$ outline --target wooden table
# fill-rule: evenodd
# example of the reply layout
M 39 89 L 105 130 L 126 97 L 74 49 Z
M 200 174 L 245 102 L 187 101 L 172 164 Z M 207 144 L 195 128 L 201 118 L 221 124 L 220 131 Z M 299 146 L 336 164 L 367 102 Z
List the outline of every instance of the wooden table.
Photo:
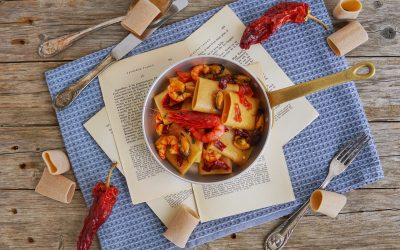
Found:
M 64 147 L 44 77 L 44 72 L 87 54 L 117 43 L 127 34 L 118 24 L 91 35 L 57 57 L 42 60 L 37 54 L 38 44 L 43 40 L 82 29 L 125 13 L 130 0 L 22 0 L 16 1 L 0 0 L 0 249 L 73 249 L 84 217 L 88 211 L 78 188 L 71 204 L 67 205 L 46 198 L 33 191 L 44 168 L 41 152 L 48 149 L 60 149 Z M 312 214 L 305 217 L 288 243 L 287 248 L 312 248 L 316 249 L 349 248 L 393 249 L 400 248 L 400 90 L 399 76 L 400 56 L 400 37 L 398 33 L 400 26 L 400 0 L 364 1 L 364 9 L 359 19 L 369 33 L 370 41 L 348 55 L 349 62 L 354 63 L 361 60 L 370 60 L 378 67 L 375 79 L 359 83 L 357 85 L 379 152 L 386 178 L 379 182 L 348 194 L 348 203 L 336 220 Z M 282 220 L 278 220 L 215 241 L 199 247 L 197 249 L 261 249 L 265 235 Z M 204 0 L 193 0 L 188 8 L 172 21 L 178 21 L 218 6 L 232 2 L 225 0 L 212 1 Z M 333 10 L 336 0 L 325 0 L 329 10 Z M 100 248 L 96 239 L 93 249 Z M 72 173 L 67 173 L 68 178 L 74 178 Z M 340 27 L 343 23 L 337 22 L 335 26 Z

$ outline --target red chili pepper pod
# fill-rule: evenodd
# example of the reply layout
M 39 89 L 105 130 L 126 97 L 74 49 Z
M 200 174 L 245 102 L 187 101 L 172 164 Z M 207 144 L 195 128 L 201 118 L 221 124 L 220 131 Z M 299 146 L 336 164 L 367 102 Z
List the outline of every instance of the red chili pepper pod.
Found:
M 93 201 L 92 205 L 88 214 L 84 221 L 84 225 L 80 233 L 77 245 L 77 250 L 88 250 L 90 247 L 94 236 L 99 228 L 108 218 L 111 215 L 113 207 L 117 200 L 118 193 L 118 189 L 114 186 L 110 186 L 110 181 L 113 169 L 116 167 L 117 163 L 113 163 L 109 172 L 106 183 L 100 182 L 96 184 L 92 191 Z
M 310 14 L 310 9 L 308 3 L 286 2 L 282 2 L 268 9 L 264 15 L 247 26 L 243 34 L 241 39 L 240 46 L 243 49 L 249 49 L 251 45 L 260 43 L 264 42 L 269 39 L 269 37 L 285 24 L 290 23 L 304 23 L 309 18 L 317 22 L 322 25 L 326 29 L 330 29 L 324 23 L 315 17 Z

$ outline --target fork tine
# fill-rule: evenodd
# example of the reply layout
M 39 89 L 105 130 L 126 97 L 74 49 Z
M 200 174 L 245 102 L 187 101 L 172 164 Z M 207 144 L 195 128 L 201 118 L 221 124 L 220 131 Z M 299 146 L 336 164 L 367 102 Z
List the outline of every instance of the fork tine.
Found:
M 361 140 L 361 138 L 365 136 L 365 135 L 366 134 L 362 133 L 355 138 L 346 144 L 346 145 L 340 152 L 336 154 L 335 158 L 340 161 L 351 149 L 356 144 Z
M 368 139 L 368 134 L 367 136 L 364 132 L 361 137 L 362 138 L 357 138 L 359 139 L 354 142 L 353 142 L 350 148 L 340 157 L 339 161 L 344 164 L 344 163 L 348 158 L 349 160 L 350 155 L 364 142 L 367 137 Z
M 369 142 L 371 138 L 369 136 L 365 139 L 364 139 L 363 143 L 354 150 L 352 154 L 348 155 L 350 156 L 344 160 L 344 164 L 346 165 L 350 165 L 355 159 L 365 146 L 368 145 Z
M 366 138 L 368 138 L 366 134 L 363 134 L 363 136 L 357 140 L 357 141 L 353 143 L 352 147 L 338 160 L 343 163 L 348 159 L 349 159 L 350 155 L 364 142 Z

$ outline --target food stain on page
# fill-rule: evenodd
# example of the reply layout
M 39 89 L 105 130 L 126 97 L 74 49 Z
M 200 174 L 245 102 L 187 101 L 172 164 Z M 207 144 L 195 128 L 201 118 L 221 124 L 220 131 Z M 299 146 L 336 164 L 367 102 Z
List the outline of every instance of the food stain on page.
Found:
M 186 71 L 177 71 L 175 76 L 169 77 L 166 88 L 154 98 L 158 111 L 155 117 L 155 131 L 159 137 L 154 143 L 161 160 L 168 160 L 182 176 L 190 169 L 197 167 L 199 175 L 209 175 L 230 174 L 245 164 L 251 155 L 252 149 L 255 145 L 253 137 L 260 134 L 264 127 L 263 110 L 259 108 L 260 101 L 254 93 L 252 86 L 253 82 L 251 77 L 241 72 L 232 72 L 221 64 L 199 64 Z

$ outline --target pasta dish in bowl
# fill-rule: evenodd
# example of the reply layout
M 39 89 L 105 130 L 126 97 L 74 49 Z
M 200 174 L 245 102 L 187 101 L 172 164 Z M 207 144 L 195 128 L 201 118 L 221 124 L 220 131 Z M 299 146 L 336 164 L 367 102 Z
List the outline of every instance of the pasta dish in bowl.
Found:
M 218 57 L 208 56 L 201 56 L 186 59 L 172 66 L 159 76 L 151 88 L 145 101 L 143 116 L 143 126 L 146 144 L 157 161 L 169 172 L 186 181 L 203 184 L 227 180 L 242 173 L 253 164 L 262 151 L 266 142 L 270 123 L 269 105 L 266 93 L 262 86 L 252 74 L 241 66 L 232 61 Z

